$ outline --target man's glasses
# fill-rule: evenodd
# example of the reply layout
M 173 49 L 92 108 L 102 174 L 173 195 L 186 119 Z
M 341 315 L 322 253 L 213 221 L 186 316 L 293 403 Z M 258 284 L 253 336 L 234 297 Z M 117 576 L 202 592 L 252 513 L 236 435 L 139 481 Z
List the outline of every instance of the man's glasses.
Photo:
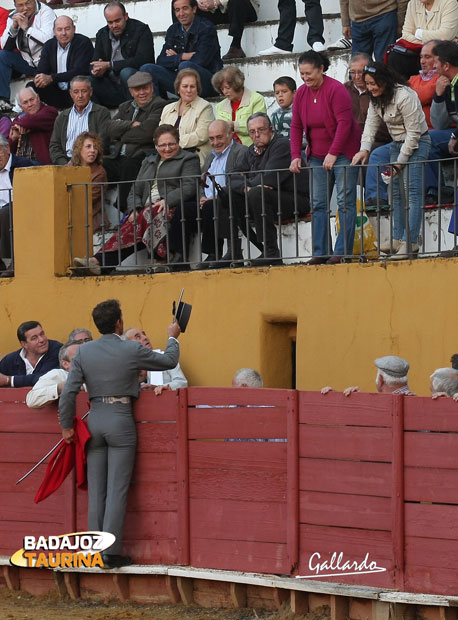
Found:
M 272 128 L 270 127 L 261 127 L 261 128 L 249 130 L 248 132 L 250 136 L 253 135 L 261 134 L 266 133 Z
M 156 144 L 156 148 L 158 149 L 173 148 L 177 145 L 176 141 L 175 143 L 170 143 Z
M 361 75 L 363 74 L 363 70 L 350 70 L 349 73 L 349 75 L 354 76 Z

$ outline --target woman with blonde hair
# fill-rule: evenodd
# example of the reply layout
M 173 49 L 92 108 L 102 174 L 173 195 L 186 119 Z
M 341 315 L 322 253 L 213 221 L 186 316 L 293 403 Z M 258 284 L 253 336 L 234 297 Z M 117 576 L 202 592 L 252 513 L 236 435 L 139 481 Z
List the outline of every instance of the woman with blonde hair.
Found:
M 214 116 L 211 104 L 200 97 L 201 91 L 201 81 L 198 72 L 193 69 L 184 69 L 178 72 L 174 85 L 176 93 L 179 97 L 178 101 L 171 103 L 163 108 L 159 125 L 169 124 L 175 127 L 179 132 L 180 140 L 179 145 L 182 149 L 198 154 L 201 166 L 211 150 L 208 134 L 209 124 L 214 120 Z
M 244 86 L 245 76 L 239 68 L 234 66 L 229 66 L 217 72 L 212 79 L 212 83 L 215 90 L 223 95 L 225 99 L 216 105 L 216 119 L 223 120 L 231 124 L 234 139 L 240 143 L 250 146 L 252 141 L 248 133 L 247 124 L 248 118 L 253 114 L 259 112 L 266 113 L 266 104 L 263 96 L 256 92 L 250 90 Z

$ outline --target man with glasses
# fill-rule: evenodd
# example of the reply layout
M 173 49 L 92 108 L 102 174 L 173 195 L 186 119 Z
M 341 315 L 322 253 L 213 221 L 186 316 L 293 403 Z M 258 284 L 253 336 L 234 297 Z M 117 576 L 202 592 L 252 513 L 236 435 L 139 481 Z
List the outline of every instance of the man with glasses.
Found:
M 15 8 L 9 15 L 5 30 L 0 40 L 1 49 L 0 54 L 0 112 L 10 112 L 14 106 L 10 103 L 10 83 L 13 71 L 22 75 L 36 75 L 42 49 L 46 41 L 53 37 L 53 27 L 56 16 L 52 9 L 37 0 L 15 0 L 14 4 Z
M 92 341 L 93 339 L 91 332 L 85 328 L 75 328 L 69 335 L 67 341 L 73 343 L 81 344 Z
M 232 186 L 241 198 L 237 201 L 241 219 L 245 217 L 247 208 L 255 223 L 257 241 L 264 244 L 264 254 L 251 262 L 257 266 L 283 264 L 278 246 L 275 222 L 293 219 L 297 208 L 299 218 L 307 214 L 310 210 L 307 173 L 304 169 L 296 177 L 288 170 L 291 159 L 290 141 L 282 135 L 275 134 L 269 116 L 264 113 L 255 113 L 249 117 L 247 124 L 249 134 L 253 142 L 246 152 L 240 171 L 251 171 L 233 178 Z

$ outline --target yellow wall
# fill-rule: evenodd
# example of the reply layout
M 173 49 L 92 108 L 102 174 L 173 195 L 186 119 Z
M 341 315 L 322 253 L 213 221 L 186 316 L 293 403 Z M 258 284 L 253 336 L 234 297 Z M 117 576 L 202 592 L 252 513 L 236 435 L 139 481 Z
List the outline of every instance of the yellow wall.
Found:
M 182 336 L 181 363 L 191 385 L 229 386 L 233 371 L 242 366 L 258 368 L 265 375 L 267 387 L 285 387 L 283 362 L 289 326 L 276 328 L 279 322 L 297 323 L 297 388 L 314 390 L 329 384 L 338 389 L 357 384 L 365 390 L 375 391 L 373 358 L 388 354 L 402 355 L 411 363 L 411 388 L 420 395 L 429 394 L 429 374 L 436 368 L 449 365 L 450 354 L 458 352 L 458 333 L 454 281 L 458 266 L 458 259 L 428 259 L 395 263 L 376 263 L 310 267 L 300 266 L 132 276 L 70 278 L 64 275 L 70 257 L 67 239 L 68 199 L 65 183 L 87 181 L 87 170 L 47 167 L 19 170 L 15 182 L 14 225 L 16 256 L 16 278 L 0 280 L 0 353 L 4 354 L 18 347 L 15 332 L 19 322 L 33 319 L 41 321 L 49 337 L 63 340 L 74 327 L 87 326 L 96 331 L 90 317 L 93 306 L 106 298 L 115 297 L 122 302 L 125 326 L 136 325 L 145 329 L 155 346 L 164 346 L 166 338 L 166 327 L 170 321 L 172 300 L 178 297 L 181 287 L 185 287 L 185 301 L 193 305 L 193 312 L 187 332 Z M 74 256 L 85 252 L 84 235 L 74 235 Z M 81 217 L 83 204 L 73 205 Z

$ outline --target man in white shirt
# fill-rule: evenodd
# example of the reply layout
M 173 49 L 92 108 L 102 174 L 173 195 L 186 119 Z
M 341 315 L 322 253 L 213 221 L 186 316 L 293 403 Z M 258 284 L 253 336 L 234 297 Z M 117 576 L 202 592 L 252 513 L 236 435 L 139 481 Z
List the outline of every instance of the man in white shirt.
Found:
M 61 368 L 53 369 L 41 376 L 30 392 L 26 395 L 26 404 L 31 408 L 37 409 L 58 400 L 67 379 L 72 364 L 72 360 L 80 345 L 71 343 L 66 343 L 61 348 L 59 352 L 59 361 Z
M 160 395 L 165 390 L 175 390 L 179 388 L 183 388 L 189 386 L 179 363 L 174 369 L 162 371 L 147 371 L 147 379 L 146 384 L 142 385 L 142 389 L 154 389 L 155 395 Z M 134 327 L 127 329 L 124 333 L 125 339 L 136 341 L 149 350 L 153 350 L 151 343 L 144 330 Z M 161 349 L 154 349 L 154 351 L 162 353 Z

